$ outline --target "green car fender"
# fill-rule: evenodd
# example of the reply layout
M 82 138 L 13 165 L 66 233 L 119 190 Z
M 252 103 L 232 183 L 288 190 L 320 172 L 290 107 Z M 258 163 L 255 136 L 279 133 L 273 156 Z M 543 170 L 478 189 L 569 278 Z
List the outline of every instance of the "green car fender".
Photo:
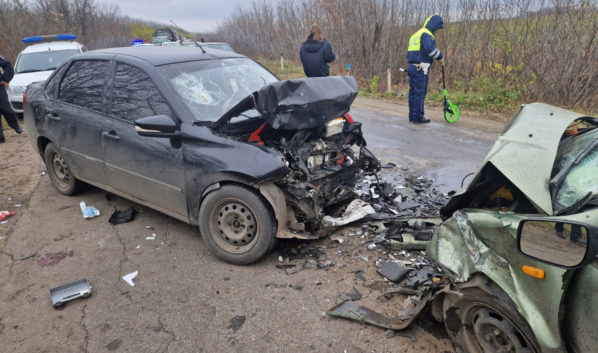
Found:
M 563 352 L 563 344 L 559 330 L 559 314 L 561 301 L 568 284 L 569 277 L 566 270 L 529 259 L 519 254 L 517 250 L 517 229 L 520 221 L 531 216 L 537 217 L 540 215 L 520 215 L 475 209 L 464 209 L 454 213 L 452 217 L 441 225 L 426 249 L 428 255 L 451 272 L 455 283 L 467 282 L 475 273 L 482 273 L 509 295 L 520 313 L 532 329 L 542 352 Z M 529 276 L 521 270 L 524 265 L 532 266 L 545 271 L 546 277 L 542 280 Z

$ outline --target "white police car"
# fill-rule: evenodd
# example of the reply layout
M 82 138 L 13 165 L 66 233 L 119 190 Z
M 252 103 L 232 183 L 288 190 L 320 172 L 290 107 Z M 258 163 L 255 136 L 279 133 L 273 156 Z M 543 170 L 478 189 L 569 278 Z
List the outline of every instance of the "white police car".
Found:
M 20 53 L 14 65 L 15 75 L 8 88 L 8 93 L 10 102 L 15 112 L 20 115 L 23 111 L 23 95 L 28 85 L 34 82 L 44 81 L 51 75 L 55 68 L 67 60 L 72 56 L 87 51 L 85 47 L 79 43 L 75 42 L 76 36 L 69 34 L 58 35 L 36 36 L 23 39 L 24 43 L 32 44 Z

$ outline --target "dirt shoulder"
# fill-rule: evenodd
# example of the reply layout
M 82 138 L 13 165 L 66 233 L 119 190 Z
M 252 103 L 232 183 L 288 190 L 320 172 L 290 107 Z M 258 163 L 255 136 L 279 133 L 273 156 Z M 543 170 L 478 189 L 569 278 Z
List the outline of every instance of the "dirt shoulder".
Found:
M 6 242 L 7 237 L 11 234 L 14 226 L 25 210 L 33 192 L 42 178 L 41 172 L 45 171 L 45 166 L 40 158 L 33 149 L 28 139 L 26 130 L 20 135 L 4 125 L 5 130 L 4 133 L 6 142 L 0 145 L 0 211 L 12 211 L 16 214 L 4 220 L 9 222 L 0 225 L 0 250 L 2 250 Z M 20 121 L 21 127 L 25 125 Z

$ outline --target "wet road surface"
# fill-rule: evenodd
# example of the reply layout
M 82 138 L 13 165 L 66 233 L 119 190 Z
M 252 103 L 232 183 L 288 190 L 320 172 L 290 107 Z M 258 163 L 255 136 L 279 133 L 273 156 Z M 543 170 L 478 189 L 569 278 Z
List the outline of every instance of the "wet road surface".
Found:
M 384 338 L 384 329 L 323 315 L 335 302 L 335 297 L 355 286 L 364 297 L 362 301 L 367 305 L 378 297 L 382 278 L 373 269 L 372 263 L 366 263 L 352 254 L 340 256 L 330 271 L 312 268 L 290 275 L 274 266 L 278 263 L 278 253 L 272 253 L 256 264 L 244 268 L 223 263 L 210 253 L 200 236 L 197 228 L 121 198 L 108 202 L 105 191 L 91 187 L 75 197 L 61 196 L 56 192 L 47 176 L 41 177 L 29 200 L 15 200 L 23 203 L 0 245 L 0 347 L 7 352 L 323 352 L 453 352 L 452 347 L 441 327 L 422 320 L 411 327 L 419 342 L 404 337 Z M 401 112 L 384 112 L 357 107 L 352 112 L 354 118 L 364 123 L 365 135 L 373 152 L 385 163 L 392 162 L 410 167 L 408 172 L 437 177 L 446 190 L 458 188 L 463 176 L 474 171 L 490 148 L 496 134 L 437 122 L 426 125 L 411 125 Z M 93 288 L 91 298 L 70 302 L 61 310 L 52 309 L 49 288 L 88 277 Z M 115 226 L 107 222 L 114 208 L 123 210 L 132 206 L 141 209 L 133 222 Z M 101 210 L 101 216 L 84 220 L 78 205 L 82 201 Z M 132 288 L 121 277 L 139 270 Z M 320 245 L 342 249 L 345 244 L 336 245 L 325 239 Z M 365 282 L 350 273 L 363 268 Z M 31 150 L 28 157 L 37 164 L 39 157 Z M 145 240 L 153 234 L 157 235 L 154 240 Z

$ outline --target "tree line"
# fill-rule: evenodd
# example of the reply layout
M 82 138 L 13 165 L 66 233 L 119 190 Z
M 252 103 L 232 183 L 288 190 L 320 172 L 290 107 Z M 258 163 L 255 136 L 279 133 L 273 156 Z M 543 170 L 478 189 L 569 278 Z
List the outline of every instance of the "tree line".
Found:
M 594 112 L 598 111 L 598 48 L 597 44 L 598 24 L 597 0 L 280 0 L 274 1 L 255 0 L 248 6 L 238 6 L 230 16 L 223 20 L 216 33 L 220 40 L 230 43 L 236 50 L 253 57 L 277 58 L 281 54 L 293 60 L 299 60 L 299 47 L 306 39 L 309 27 L 316 23 L 322 27 L 326 38 L 331 42 L 337 56 L 334 72 L 341 73 L 347 64 L 351 64 L 351 72 L 362 86 L 367 86 L 373 77 L 385 75 L 388 68 L 393 71 L 393 84 L 406 84 L 406 75 L 399 73 L 398 68 L 406 68 L 406 56 L 409 37 L 422 26 L 427 17 L 433 14 L 441 15 L 445 21 L 444 29 L 436 37 L 437 45 L 446 55 L 447 85 L 464 90 L 483 90 L 483 99 L 502 99 L 497 95 L 513 95 L 523 101 L 538 101 Z M 438 65 L 432 72 L 431 87 L 439 87 L 441 78 Z
M 143 39 L 151 42 L 154 30 L 158 28 L 174 28 L 171 25 L 122 16 L 117 5 L 100 4 L 93 0 L 0 0 L 0 54 L 6 57 L 14 63 L 18 55 L 27 45 L 22 42 L 23 38 L 31 36 L 57 34 L 74 34 L 78 36 L 77 41 L 83 44 L 90 50 L 114 47 L 130 46 L 134 39 Z M 179 34 L 188 37 L 202 36 L 202 33 L 193 33 L 177 28 Z

